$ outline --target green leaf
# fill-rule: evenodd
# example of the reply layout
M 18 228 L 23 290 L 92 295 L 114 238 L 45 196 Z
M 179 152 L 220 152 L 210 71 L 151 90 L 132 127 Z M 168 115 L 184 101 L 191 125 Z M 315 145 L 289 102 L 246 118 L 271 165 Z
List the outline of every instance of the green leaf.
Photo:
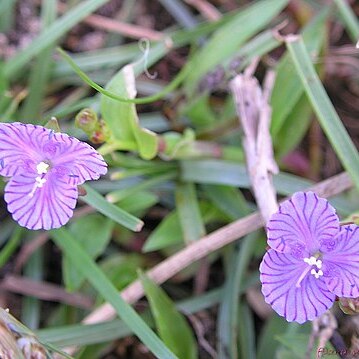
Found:
M 251 185 L 247 173 L 245 166 L 242 164 L 229 161 L 217 160 L 189 160 L 181 161 L 181 180 L 203 184 L 217 184 L 245 188 L 250 188 Z M 285 195 L 291 195 L 295 192 L 303 190 L 315 183 L 296 176 L 286 173 L 281 172 L 273 177 L 274 186 L 278 193 Z M 356 210 L 358 206 L 358 201 L 354 204 L 347 200 L 345 196 L 342 196 L 328 200 L 340 212 L 345 215 L 350 215 L 350 213 Z
M 143 222 L 139 219 L 121 209 L 113 204 L 110 203 L 96 191 L 88 185 L 81 185 L 86 189 L 87 195 L 81 198 L 84 202 L 96 209 L 101 213 L 107 217 L 122 225 L 127 228 L 134 231 L 140 231 L 143 226 Z
M 147 159 L 151 159 L 156 156 L 158 147 L 158 139 L 155 133 L 140 127 L 137 114 L 136 108 L 134 104 L 117 101 L 102 94 L 101 99 L 101 113 L 111 132 L 112 140 L 119 145 L 122 149 L 137 150 L 142 158 Z M 136 98 L 135 78 L 133 69 L 133 65 L 127 65 L 113 77 L 106 87 L 106 89 L 118 95 L 131 99 Z
M 346 0 L 334 0 L 334 2 L 338 8 L 341 17 L 343 21 L 349 35 L 354 43 L 358 42 L 359 36 L 359 23 L 355 14 Z
M 290 56 L 287 52 L 281 59 L 277 67 L 276 74 L 276 78 L 271 97 L 272 114 L 271 131 L 275 147 L 281 148 L 277 141 L 281 141 L 286 132 L 280 132 L 283 126 L 296 128 L 298 124 L 303 127 L 301 116 L 296 113 L 296 106 L 303 106 L 304 100 L 300 100 L 304 93 L 304 87 L 301 85 L 299 76 L 294 67 Z M 318 53 L 324 41 L 326 33 L 326 20 L 328 16 L 328 10 L 324 10 L 309 23 L 303 30 L 303 38 L 307 48 L 310 53 Z M 301 105 L 297 104 L 301 101 Z
M 165 248 L 173 245 L 178 244 L 183 242 L 183 235 L 182 228 L 180 224 L 178 213 L 177 211 L 173 211 L 164 218 L 161 222 L 151 233 L 147 239 L 142 249 L 144 253 L 157 250 Z
M 199 206 L 196 193 L 196 186 L 192 183 L 183 183 L 178 182 L 176 186 L 175 195 L 176 205 L 183 234 L 185 242 L 188 244 L 199 239 L 205 235 L 205 229 Z
M 98 214 L 91 214 L 80 218 L 70 224 L 69 229 L 70 233 L 75 237 L 78 242 L 87 253 L 93 259 L 97 258 L 106 248 L 111 238 L 114 222 Z M 63 275 L 66 286 L 69 291 L 73 291 L 78 290 L 85 278 L 72 264 L 70 260 L 65 256 L 63 259 Z
M 173 246 L 177 244 L 184 244 L 184 239 L 183 228 L 180 221 L 179 215 L 177 210 L 174 210 L 166 216 L 156 228 L 152 231 L 143 247 L 143 252 L 148 252 L 162 249 Z M 199 202 L 200 215 L 205 225 L 211 221 L 217 221 L 229 222 L 228 217 L 224 217 L 220 211 L 213 205 L 207 202 Z
M 190 97 L 197 88 L 199 82 L 206 73 L 225 60 L 238 50 L 240 46 L 264 27 L 285 7 L 289 0 L 264 0 L 249 6 L 243 10 L 239 11 L 229 22 L 220 27 L 206 44 L 193 58 L 187 65 L 192 70 L 185 80 L 186 94 Z
M 51 66 L 53 61 L 52 56 L 55 44 L 53 43 L 41 51 L 38 56 L 35 63 L 31 68 L 28 86 L 29 90 L 29 93 L 21 109 L 19 117 L 26 123 L 38 123 L 40 119 L 40 114 L 42 102 L 46 91 L 52 68 Z M 47 33 L 48 29 L 55 20 L 57 11 L 57 0 L 43 0 L 41 10 L 42 28 L 42 32 Z
M 75 25 L 90 14 L 109 1 L 110 0 L 88 0 L 80 2 L 80 3 L 54 22 L 47 30 L 46 32 L 42 32 L 37 38 L 30 43 L 27 47 L 6 63 L 5 72 L 8 78 L 10 79 L 36 55 L 59 39 Z
M 290 114 L 286 118 L 278 133 L 275 137 L 274 143 L 276 151 L 276 157 L 281 158 L 287 154 L 294 149 L 300 143 L 307 131 L 310 125 L 313 111 L 311 106 L 305 94 L 303 94 L 294 106 Z
M 359 188 L 359 155 L 357 150 L 333 106 L 315 70 L 301 37 L 295 37 L 288 40 L 286 44 L 298 74 L 316 114 L 319 122 L 340 160 L 343 166 L 351 176 L 357 188 Z
M 159 197 L 155 194 L 151 192 L 147 191 L 137 191 L 137 192 L 130 195 L 121 200 L 119 203 L 120 206 L 130 213 L 137 213 L 146 210 L 154 205 L 159 201 Z
M 191 329 L 183 315 L 179 313 L 172 301 L 162 289 L 153 282 L 144 274 L 140 274 L 140 277 L 145 293 L 150 305 L 151 311 L 154 317 L 157 329 L 161 338 L 168 347 L 177 355 L 179 359 L 193 359 L 198 357 L 195 339 Z
M 52 238 L 56 244 L 70 260 L 73 266 L 77 268 L 101 295 L 105 300 L 111 304 L 116 311 L 118 315 L 133 331 L 155 356 L 162 359 L 168 359 L 177 358 L 153 332 L 139 316 L 131 306 L 124 301 L 107 277 L 65 228 L 50 231 Z
M 208 94 L 204 94 L 195 98 L 194 100 L 187 103 L 182 110 L 183 115 L 188 117 L 191 123 L 197 128 L 201 129 L 205 129 L 210 126 L 216 123 L 217 119 L 215 114 L 210 107 L 209 98 Z
M 107 257 L 99 263 L 101 268 L 109 279 L 115 286 L 119 290 L 121 290 L 131 283 L 137 279 L 137 270 L 145 265 L 145 261 L 143 256 L 134 252 L 129 254 L 114 254 Z
M 283 334 L 291 327 L 295 327 L 299 325 L 296 323 L 289 323 L 283 318 L 273 313 L 273 316 L 267 320 L 265 325 L 260 333 L 258 346 L 257 353 L 257 358 L 260 359 L 275 358 L 275 354 L 280 344 L 276 338 L 277 335 Z

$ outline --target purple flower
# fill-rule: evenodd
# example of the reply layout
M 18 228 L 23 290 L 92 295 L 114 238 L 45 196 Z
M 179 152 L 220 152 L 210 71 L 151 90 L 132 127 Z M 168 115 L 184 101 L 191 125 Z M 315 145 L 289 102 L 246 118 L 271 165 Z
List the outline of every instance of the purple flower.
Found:
M 260 278 L 265 299 L 279 315 L 283 316 L 289 321 L 295 321 L 301 323 L 319 316 L 331 307 L 336 297 L 359 297 L 359 227 L 355 225 L 340 226 L 335 210 L 325 199 L 320 198 L 313 192 L 298 192 L 290 199 L 280 204 L 279 211 L 272 216 L 267 225 L 267 231 L 268 243 L 271 248 L 264 256 L 260 266 Z
M 20 225 L 30 229 L 49 229 L 61 227 L 71 218 L 78 196 L 77 186 L 88 180 L 95 180 L 107 172 L 107 166 L 102 157 L 91 146 L 65 134 L 55 132 L 45 127 L 19 123 L 2 124 L 0 126 L 0 175 L 11 178 L 5 188 L 5 200 L 13 217 Z

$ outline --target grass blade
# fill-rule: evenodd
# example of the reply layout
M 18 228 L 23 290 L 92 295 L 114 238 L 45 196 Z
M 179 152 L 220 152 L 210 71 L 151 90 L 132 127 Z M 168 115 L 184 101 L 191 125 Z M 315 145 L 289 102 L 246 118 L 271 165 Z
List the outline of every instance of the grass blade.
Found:
M 190 67 L 191 71 L 185 82 L 186 94 L 191 97 L 196 91 L 199 82 L 204 75 L 238 51 L 238 48 L 270 22 L 287 4 L 289 0 L 267 0 L 259 1 L 250 5 L 243 10 L 239 11 L 229 22 L 219 28 L 204 47 L 195 55 L 191 61 L 187 63 L 186 67 Z
M 188 244 L 201 238 L 205 233 L 205 229 L 200 211 L 198 202 L 197 197 L 195 185 L 192 183 L 184 183 L 179 182 L 176 186 L 175 196 L 179 219 L 184 237 L 185 242 Z
M 145 291 L 159 334 L 163 340 L 174 353 L 181 359 L 193 359 L 198 358 L 196 342 L 191 328 L 186 321 L 183 315 L 176 309 L 175 305 L 165 292 L 144 274 L 140 274 L 141 281 Z
M 10 79 L 37 54 L 59 39 L 76 24 L 110 0 L 88 0 L 81 2 L 56 21 L 48 28 L 46 32 L 43 32 L 22 51 L 5 64 L 5 72 Z
M 122 319 L 133 331 L 155 356 L 162 359 L 171 359 L 176 357 L 153 332 L 138 315 L 133 308 L 122 299 L 117 290 L 105 275 L 69 233 L 65 228 L 61 228 L 52 231 L 52 237 L 57 246 L 60 248 L 73 264 L 87 279 L 102 296 L 108 302 L 113 306 L 118 314 Z
M 137 232 L 141 230 L 144 224 L 141 220 L 126 212 L 117 206 L 110 203 L 95 190 L 87 185 L 83 185 L 87 193 L 86 196 L 81 198 L 84 202 L 96 209 L 107 217 L 111 219 L 129 229 Z
M 359 38 L 359 24 L 355 14 L 354 13 L 347 2 L 348 1 L 342 0 L 333 0 L 336 5 L 338 9 L 345 26 L 348 33 L 353 42 L 357 42 Z
M 286 44 L 296 69 L 302 82 L 309 100 L 325 133 L 344 167 L 351 176 L 357 188 L 359 188 L 359 154 L 333 106 L 317 74 L 311 61 L 310 57 L 301 37 L 289 37 Z
M 54 43 L 41 52 L 37 58 L 35 63 L 31 70 L 29 84 L 29 94 L 21 111 L 19 116 L 23 122 L 32 123 L 39 122 L 41 106 L 46 89 L 47 83 L 50 76 L 52 60 L 52 53 L 54 49 Z M 51 0 L 49 1 L 42 1 L 42 16 L 43 32 L 47 33 L 47 30 L 55 20 L 57 8 L 57 0 Z

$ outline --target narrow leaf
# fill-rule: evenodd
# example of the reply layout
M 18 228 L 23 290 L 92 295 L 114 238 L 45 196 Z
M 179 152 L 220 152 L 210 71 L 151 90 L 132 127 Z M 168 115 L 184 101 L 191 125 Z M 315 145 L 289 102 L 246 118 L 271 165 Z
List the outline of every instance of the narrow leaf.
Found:
M 109 128 L 113 137 L 113 141 L 121 143 L 130 143 L 132 148 L 128 148 L 137 150 L 142 158 L 147 159 L 151 159 L 157 154 L 158 142 L 156 134 L 144 128 L 140 127 L 135 104 L 121 102 L 110 98 L 106 96 L 102 96 L 101 101 L 101 110 L 103 117 Z M 115 75 L 109 83 L 106 88 L 111 92 L 129 99 L 135 99 L 137 92 L 135 86 L 135 77 L 132 65 L 128 65 Z
M 100 269 L 64 227 L 56 230 L 51 231 L 52 237 L 57 246 L 59 247 L 72 263 L 86 278 L 101 295 L 108 302 L 113 306 L 119 316 L 133 331 L 155 356 L 162 359 L 171 359 L 176 357 L 153 332 L 138 315 L 132 307 L 123 300 L 116 289 Z
M 31 60 L 35 56 L 40 52 L 59 39 L 75 25 L 90 14 L 109 1 L 110 0 L 88 0 L 80 2 L 80 3 L 56 21 L 48 28 L 46 32 L 43 32 L 22 51 L 9 61 L 6 64 L 6 68 L 5 72 L 9 78 L 10 78 Z
M 357 188 L 359 188 L 359 155 L 357 150 L 333 106 L 315 70 L 305 45 L 300 37 L 292 37 L 287 40 L 286 44 L 296 69 L 304 86 L 307 95 L 311 103 L 319 121 L 325 133 L 344 167 L 352 177 Z
M 359 39 L 359 23 L 357 19 L 357 17 L 352 10 L 349 4 L 346 0 L 333 0 L 336 5 L 339 11 L 341 17 L 343 21 L 348 33 L 352 40 L 352 41 L 356 43 Z
M 192 359 L 197 358 L 197 349 L 195 340 L 191 329 L 182 314 L 179 313 L 174 304 L 164 291 L 147 277 L 145 274 L 140 274 L 140 278 L 145 291 L 146 296 L 150 304 L 151 311 L 154 317 L 157 328 L 160 336 L 166 345 L 177 355 L 179 359 Z
M 141 230 L 144 223 L 139 219 L 128 213 L 124 211 L 120 208 L 110 203 L 95 190 L 87 185 L 83 185 L 87 193 L 85 196 L 81 198 L 84 202 L 96 209 L 101 213 L 118 223 L 129 229 L 137 232 Z
M 186 243 L 190 243 L 199 239 L 205 234 L 205 230 L 199 207 L 197 198 L 195 185 L 192 183 L 177 183 L 175 194 L 176 204 L 183 235 L 184 233 L 184 239 Z

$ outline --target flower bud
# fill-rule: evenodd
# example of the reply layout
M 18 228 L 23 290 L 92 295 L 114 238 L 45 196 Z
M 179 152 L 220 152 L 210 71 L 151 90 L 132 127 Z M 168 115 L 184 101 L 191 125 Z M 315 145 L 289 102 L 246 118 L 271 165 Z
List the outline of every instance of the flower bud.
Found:
M 99 120 L 94 130 L 89 136 L 89 137 L 92 143 L 99 144 L 106 142 L 110 137 L 110 132 L 106 125 L 106 124 L 103 120 Z
M 339 298 L 339 306 L 342 311 L 346 314 L 351 315 L 355 315 L 359 313 L 359 298 L 348 298 L 343 297 Z
M 78 113 L 75 119 L 75 126 L 81 129 L 86 133 L 88 134 L 92 133 L 95 129 L 98 123 L 98 120 L 97 115 L 94 110 L 93 110 L 89 108 L 85 108 Z

